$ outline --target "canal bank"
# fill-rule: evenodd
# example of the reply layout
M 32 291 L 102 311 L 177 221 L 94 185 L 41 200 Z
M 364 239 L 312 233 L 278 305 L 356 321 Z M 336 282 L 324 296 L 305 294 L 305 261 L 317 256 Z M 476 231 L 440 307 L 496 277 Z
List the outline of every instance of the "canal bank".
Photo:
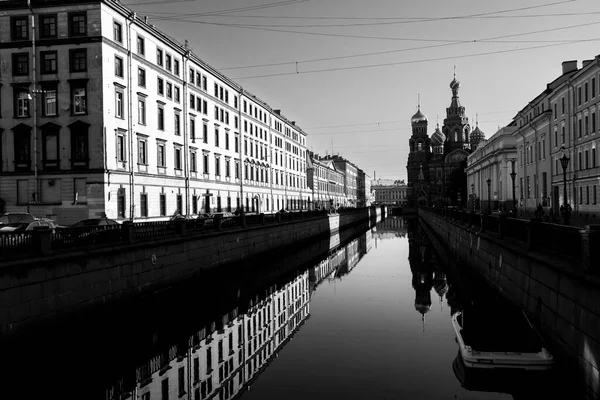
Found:
M 300 244 L 318 238 L 327 237 L 339 230 L 361 223 L 376 222 L 385 217 L 385 209 L 372 207 L 339 214 L 325 215 L 304 219 L 213 232 L 209 234 L 197 235 L 187 231 L 184 223 L 178 222 L 178 235 L 140 242 L 127 240 L 134 235 L 126 235 L 123 243 L 68 252 L 4 263 L 0 270 L 0 335 L 8 336 L 45 320 L 99 306 L 161 289 L 192 278 L 203 271 L 246 260 L 282 247 Z
M 492 288 L 512 303 L 522 307 L 539 328 L 548 341 L 555 356 L 569 370 L 574 371 L 577 379 L 586 391 L 581 395 L 592 400 L 600 396 L 599 364 L 600 360 L 600 281 L 596 275 L 573 267 L 572 262 L 529 249 L 525 244 L 505 238 L 501 239 L 496 233 L 476 230 L 470 225 L 459 220 L 441 216 L 419 208 L 419 217 L 439 254 L 444 258 L 451 261 L 461 268 L 467 268 L 476 272 L 485 279 Z

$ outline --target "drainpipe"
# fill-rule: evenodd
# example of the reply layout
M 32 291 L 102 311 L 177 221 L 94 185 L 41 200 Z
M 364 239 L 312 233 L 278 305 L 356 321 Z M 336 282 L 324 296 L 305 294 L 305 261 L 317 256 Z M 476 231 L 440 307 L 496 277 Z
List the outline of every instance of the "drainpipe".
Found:
M 522 153 L 522 157 L 523 171 L 523 184 L 526 184 L 527 170 L 527 154 Z M 527 151 L 526 146 L 525 137 L 521 130 L 522 126 L 515 132 L 521 136 L 523 144 L 523 149 L 525 152 Z M 523 198 L 526 205 L 526 190 L 523 190 L 523 189 L 522 185 L 519 185 L 521 190 L 519 190 L 523 192 Z M 518 156 L 518 146 L 517 148 L 517 158 Z
M 573 172 L 572 176 L 573 206 L 574 213 L 577 213 L 576 188 L 575 186 L 576 172 L 575 162 L 579 161 L 575 159 L 575 146 L 576 124 L 576 112 L 575 89 L 570 78 L 566 83 L 568 87 L 570 87 L 572 96 L 567 96 L 569 103 L 568 109 L 570 114 L 569 117 L 571 121 L 569 133 L 569 144 L 572 145 L 568 147 L 570 154 L 570 158 L 571 160 L 570 165 Z M 567 196 L 568 198 L 568 191 Z
M 40 184 L 38 172 L 39 167 L 38 164 L 38 143 L 37 120 L 37 66 L 36 43 L 35 15 L 31 4 L 31 0 L 27 0 L 27 5 L 31 13 L 32 41 L 32 75 L 33 73 L 32 82 L 33 87 L 32 94 L 32 99 L 33 105 L 32 109 L 33 125 L 33 152 L 34 174 L 34 181 L 35 187 L 32 199 L 28 199 L 28 204 L 32 202 L 33 199 L 35 203 L 40 203 Z M 29 206 L 27 211 L 29 212 Z
M 240 203 L 239 201 L 240 216 L 242 217 L 242 221 L 244 221 L 244 209 L 243 186 L 244 173 L 243 162 L 243 153 L 244 143 L 242 113 L 242 99 L 244 91 L 242 87 L 240 87 L 239 92 L 238 104 L 239 130 L 239 136 L 240 140 L 239 145 L 239 169 L 240 191 Z
M 185 213 L 187 219 L 190 215 L 190 183 L 189 160 L 188 126 L 189 121 L 188 110 L 189 93 L 188 92 L 188 65 L 190 52 L 186 40 L 185 51 L 182 65 L 183 83 L 182 96 L 181 100 L 183 105 L 183 140 L 184 144 L 183 155 L 184 167 L 185 205 Z
M 136 13 L 134 12 L 129 15 L 127 26 L 127 48 L 128 88 L 128 115 L 129 147 L 129 159 L 130 181 L 130 218 L 131 222 L 134 222 L 135 214 L 135 181 L 134 160 L 134 156 L 133 147 L 134 149 L 132 110 L 132 97 L 133 93 L 132 86 L 132 78 L 131 74 L 132 66 L 131 35 L 131 26 L 136 18 Z

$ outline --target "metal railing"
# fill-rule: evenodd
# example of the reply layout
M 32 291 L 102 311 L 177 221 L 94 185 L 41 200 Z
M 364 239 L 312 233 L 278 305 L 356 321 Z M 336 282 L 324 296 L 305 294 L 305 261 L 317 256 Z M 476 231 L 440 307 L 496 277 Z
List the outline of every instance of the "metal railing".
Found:
M 324 216 L 328 214 L 328 210 L 307 210 L 270 214 L 246 214 L 243 219 L 239 216 L 229 217 L 184 219 L 168 221 L 131 222 L 115 225 L 106 225 L 90 227 L 70 227 L 53 230 L 6 232 L 0 232 L 0 258 L 15 256 L 19 257 L 55 251 L 68 250 L 98 245 L 105 245 L 157 239 L 181 236 L 187 236 L 213 232 L 217 231 L 284 222 Z M 344 214 L 361 211 L 362 209 L 339 210 L 339 214 Z

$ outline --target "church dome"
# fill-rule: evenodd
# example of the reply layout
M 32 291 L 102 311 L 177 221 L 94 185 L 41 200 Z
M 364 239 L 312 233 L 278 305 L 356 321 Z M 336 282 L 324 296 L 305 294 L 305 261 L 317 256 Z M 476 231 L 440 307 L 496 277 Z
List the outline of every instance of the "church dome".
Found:
M 460 88 L 460 82 L 454 77 L 450 84 L 450 88 L 454 90 Z
M 413 115 L 411 119 L 411 123 L 426 122 L 428 121 L 426 115 L 421 112 L 420 107 L 419 110 Z
M 477 144 L 481 141 L 485 139 L 485 134 L 479 129 L 478 124 L 475 129 L 471 132 L 470 136 L 470 140 L 469 140 L 471 144 Z
M 435 132 L 433 133 L 431 138 L 431 142 L 433 146 L 442 146 L 446 139 L 446 136 L 440 131 L 439 126 L 439 124 L 436 128 Z

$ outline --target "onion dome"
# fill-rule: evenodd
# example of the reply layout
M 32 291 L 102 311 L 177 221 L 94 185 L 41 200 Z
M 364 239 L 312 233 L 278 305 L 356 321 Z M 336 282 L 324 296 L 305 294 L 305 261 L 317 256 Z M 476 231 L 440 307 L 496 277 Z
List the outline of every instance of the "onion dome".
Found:
M 426 115 L 421 112 L 420 107 L 417 112 L 412 116 L 411 121 L 412 124 L 422 122 L 426 122 L 428 121 Z
M 435 146 L 442 146 L 446 139 L 446 136 L 440 131 L 439 124 L 438 124 L 435 131 L 432 135 L 431 140 L 432 145 Z
M 427 313 L 431 310 L 431 305 L 429 304 L 422 304 L 416 303 L 415 306 L 415 310 L 421 314 L 423 315 Z
M 481 141 L 485 139 L 485 134 L 479 129 L 478 124 L 475 129 L 471 132 L 469 140 L 470 144 L 472 144 L 476 145 Z
M 460 87 L 460 82 L 454 77 L 450 84 L 450 88 L 453 90 L 461 88 Z

